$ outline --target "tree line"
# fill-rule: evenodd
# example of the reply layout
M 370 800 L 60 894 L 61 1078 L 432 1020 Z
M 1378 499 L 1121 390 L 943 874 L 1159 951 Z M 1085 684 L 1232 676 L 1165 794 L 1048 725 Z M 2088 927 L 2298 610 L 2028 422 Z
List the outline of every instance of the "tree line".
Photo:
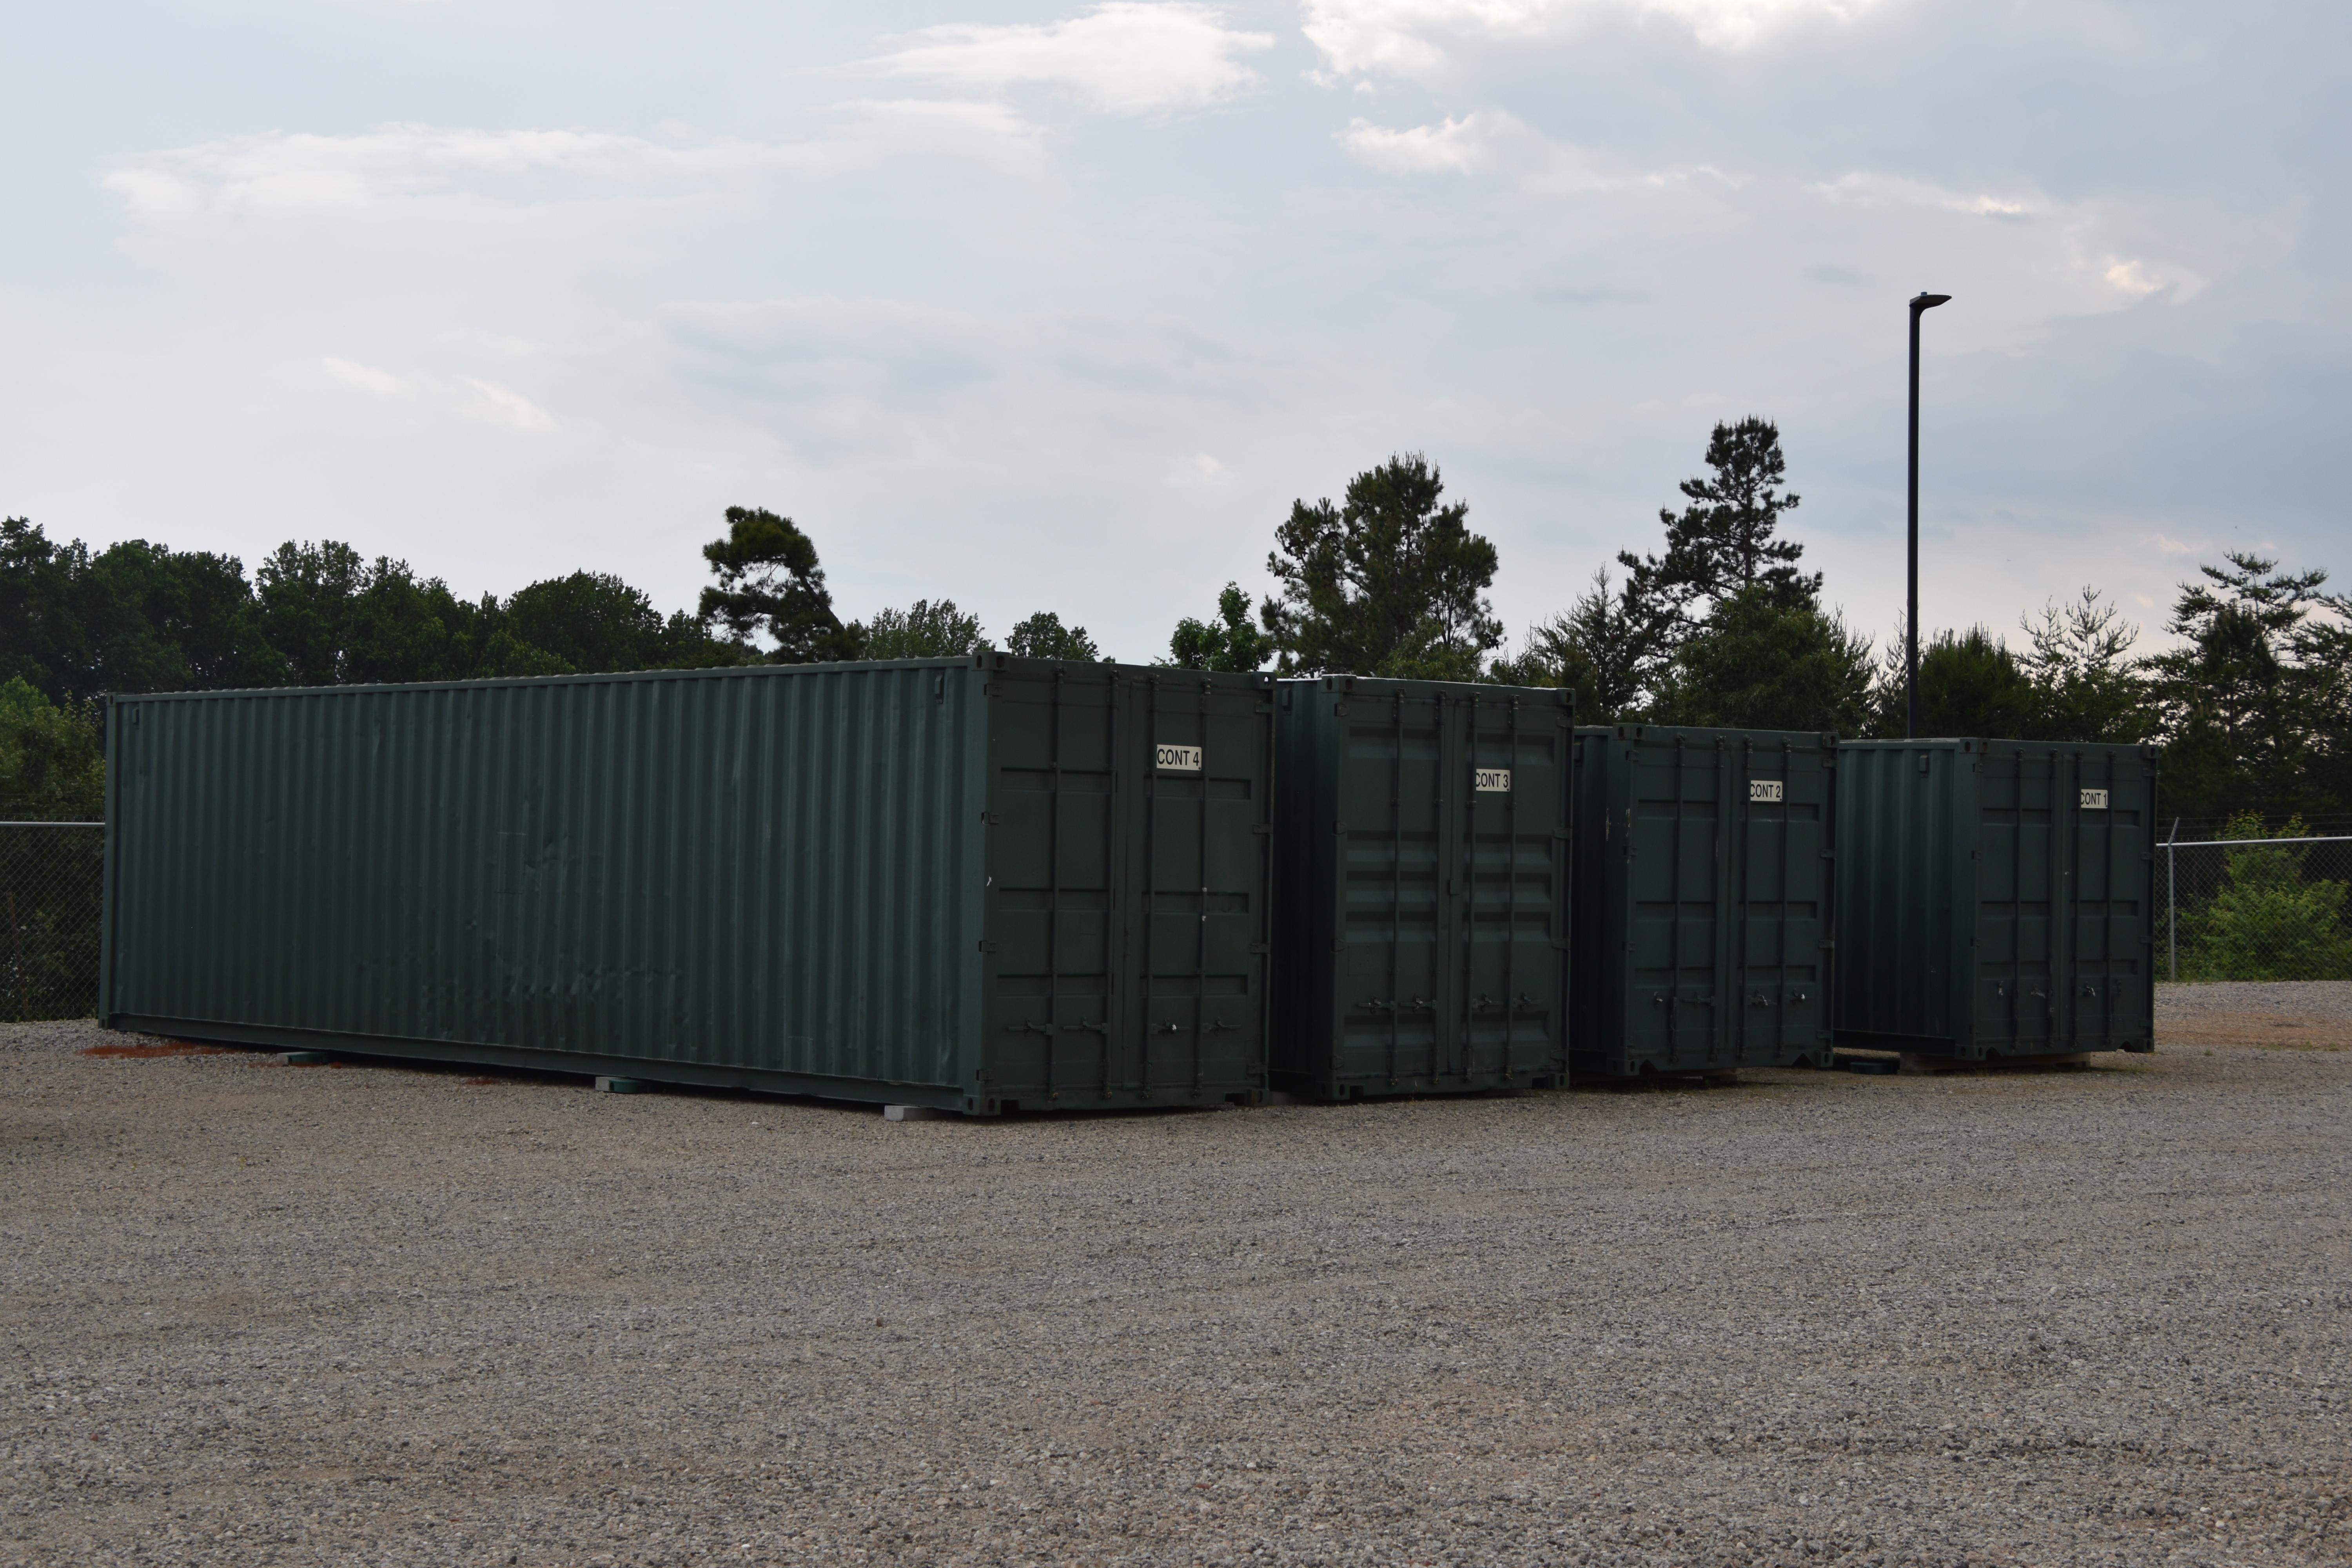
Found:
M 978 619 L 944 596 L 847 621 L 835 609 L 813 537 L 790 518 L 759 507 L 731 507 L 702 553 L 712 578 L 693 612 L 664 613 L 618 576 L 584 571 L 468 601 L 401 561 L 334 542 L 284 543 L 248 575 L 238 558 L 131 540 L 100 550 L 51 541 L 28 519 L 0 521 L 0 794 L 23 805 L 87 790 L 91 693 L 425 680 L 968 654 L 996 644 Z M 1626 551 L 1512 647 L 1488 598 L 1500 560 L 1423 455 L 1402 454 L 1350 478 L 1338 500 L 1297 501 L 1276 527 L 1265 567 L 1275 589 L 1257 602 L 1230 581 L 1209 616 L 1178 621 L 1160 663 L 1206 670 L 1360 675 L 1573 687 L 1586 720 L 1901 735 L 1905 720 L 1901 637 L 1882 651 L 1824 601 L 1822 574 L 1802 571 L 1803 545 L 1784 529 L 1798 506 L 1775 424 L 1751 417 L 1717 426 L 1678 508 L 1662 508 L 1654 552 Z M 1919 675 L 1924 732 L 2065 742 L 2162 742 L 2167 814 L 2323 818 L 2352 814 L 2351 601 L 2325 591 L 2326 574 L 2235 552 L 2181 587 L 2166 626 L 2179 644 L 2153 655 L 2095 587 L 2023 619 L 2017 642 L 1980 626 L 1923 637 Z M 1083 661 L 1103 657 L 1086 629 L 1043 610 L 1013 624 L 1002 645 L 1018 655 Z

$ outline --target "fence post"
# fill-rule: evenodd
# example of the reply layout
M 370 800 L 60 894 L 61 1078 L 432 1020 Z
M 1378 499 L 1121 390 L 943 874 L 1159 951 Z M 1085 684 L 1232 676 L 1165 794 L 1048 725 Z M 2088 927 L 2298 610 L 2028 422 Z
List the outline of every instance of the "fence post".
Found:
M 28 1007 L 20 922 L 18 917 L 16 899 L 12 889 L 5 894 L 14 945 L 16 976 L 19 996 L 19 1023 L 27 1022 Z
M 2174 984 L 2178 982 L 2177 908 L 2177 865 L 2175 847 L 2180 819 L 2177 817 L 2166 845 L 2168 855 L 2168 939 L 2169 963 L 2169 978 Z

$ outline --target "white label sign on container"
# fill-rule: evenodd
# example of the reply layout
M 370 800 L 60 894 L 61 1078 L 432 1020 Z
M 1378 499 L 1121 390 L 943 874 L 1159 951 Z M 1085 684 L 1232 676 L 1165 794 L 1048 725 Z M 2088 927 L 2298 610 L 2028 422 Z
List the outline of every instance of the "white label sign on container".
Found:
M 1503 768 L 1478 768 L 1474 770 L 1474 786 L 1476 793 L 1510 793 L 1512 786 L 1511 770 Z
M 1159 771 L 1198 773 L 1203 770 L 1203 748 L 1199 746 L 1174 744 L 1158 744 L 1156 766 Z
M 1749 802 L 1780 803 L 1784 801 L 1785 783 L 1780 780 L 1750 779 L 1748 795 Z
M 2080 791 L 2080 808 L 2085 810 L 2109 810 L 2109 792 L 2105 789 L 2094 789 L 2084 788 Z

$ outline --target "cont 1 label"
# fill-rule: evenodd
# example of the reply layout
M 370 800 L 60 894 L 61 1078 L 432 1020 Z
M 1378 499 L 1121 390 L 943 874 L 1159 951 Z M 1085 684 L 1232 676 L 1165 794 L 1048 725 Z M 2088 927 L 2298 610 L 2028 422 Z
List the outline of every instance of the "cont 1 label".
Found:
M 1779 780 L 1752 779 L 1749 784 L 1748 797 L 1749 802 L 1780 803 L 1784 801 L 1785 782 Z
M 1476 793 L 1510 793 L 1512 786 L 1512 775 L 1510 769 L 1480 768 L 1475 770 L 1474 785 Z
M 2109 808 L 2109 792 L 2105 789 L 2094 789 L 2084 788 L 2080 791 L 2080 808 L 2085 810 L 2105 810 Z
M 1160 744 L 1156 747 L 1157 755 L 1156 765 L 1159 771 L 1199 773 L 1203 770 L 1203 749 L 1200 746 Z

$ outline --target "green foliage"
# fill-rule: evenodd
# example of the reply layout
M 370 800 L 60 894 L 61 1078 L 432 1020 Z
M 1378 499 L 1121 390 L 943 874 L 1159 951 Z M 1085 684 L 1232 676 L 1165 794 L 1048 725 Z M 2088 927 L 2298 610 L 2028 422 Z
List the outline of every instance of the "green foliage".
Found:
M 2266 837 L 2293 838 L 2308 836 L 2301 817 L 2290 817 L 2275 835 L 2266 835 L 2259 814 L 2242 813 L 2232 818 L 2222 837 L 2263 846 L 2229 851 L 2219 890 L 2210 901 L 2181 911 L 2179 921 L 2181 978 L 2200 981 L 2352 980 L 2352 926 L 2347 926 L 2347 900 L 2352 888 L 2340 881 L 2305 879 L 2305 846 L 2261 844 Z
M 1805 576 L 1796 570 L 1802 544 L 1776 537 L 1781 515 L 1799 507 L 1801 497 L 1780 489 L 1787 468 L 1775 423 L 1751 416 L 1733 424 L 1714 426 L 1704 459 L 1711 475 L 1682 481 L 1679 488 L 1690 502 L 1678 518 L 1669 508 L 1658 514 L 1667 535 L 1664 555 L 1643 557 L 1622 552 L 1618 559 L 1630 572 L 1629 595 L 1656 616 L 1688 619 L 1694 607 L 1703 603 L 1710 615 L 1727 601 L 1762 588 L 1773 603 L 1788 607 L 1809 605 L 1821 588 L 1821 575 Z
M 1346 487 L 1344 504 L 1297 502 L 1278 531 L 1267 569 L 1281 585 L 1280 597 L 1264 603 L 1260 617 L 1280 655 L 1278 668 L 1286 673 L 1375 673 L 1394 658 L 1419 666 L 1462 652 L 1475 659 L 1503 642 L 1502 632 L 1485 596 L 1498 565 L 1494 545 L 1467 529 L 1465 504 L 1441 505 L 1443 477 L 1421 454 L 1407 454 L 1354 477 Z
M 2270 814 L 2329 811 L 2352 796 L 2352 739 L 2347 739 L 2347 657 L 2352 657 L 2345 626 L 2352 603 L 2321 591 L 2327 575 L 2323 570 L 2284 574 L 2272 560 L 2233 552 L 2227 567 L 2203 566 L 2203 582 L 2183 584 L 2168 627 L 2182 642 L 2147 661 L 2161 737 L 2167 747 L 2164 784 L 2168 811 L 2188 816 L 2215 816 L 2239 804 Z
M 2150 737 L 2153 721 L 2147 707 L 2147 684 L 2137 661 L 2128 656 L 2139 628 L 2121 620 L 2118 609 L 2100 604 L 2100 591 L 2085 586 L 2076 602 L 2062 606 L 2053 600 L 2046 605 L 2040 619 L 2021 618 L 2030 647 L 2017 658 L 2036 690 L 2038 709 L 2034 736 L 2053 741 L 2103 743 L 2136 743 Z
M 1725 600 L 1703 626 L 1684 640 L 1661 684 L 1649 718 L 1659 723 L 1861 733 L 1871 714 L 1871 645 L 1837 617 L 1806 605 L 1787 604 L 1778 585 L 1761 581 Z
M 20 676 L 56 700 L 69 693 L 276 684 L 280 662 L 260 636 L 242 565 L 236 558 L 201 552 L 182 553 L 142 541 L 124 542 L 94 555 L 79 541 L 58 545 L 25 518 L 0 521 L 0 679 Z
M 977 616 L 961 613 L 950 598 L 935 601 L 919 600 L 908 610 L 887 609 L 877 613 L 865 629 L 866 644 L 862 657 L 874 659 L 929 658 L 971 655 L 985 647 L 982 626 Z
M 698 617 L 704 626 L 722 626 L 732 640 L 748 645 L 762 630 L 775 641 L 772 662 L 791 664 L 857 658 L 864 640 L 862 628 L 845 627 L 835 613 L 814 542 L 788 518 L 759 508 L 728 507 L 724 512 L 729 534 L 704 546 L 703 554 L 719 581 L 701 592 Z
M 368 563 L 347 544 L 326 542 L 281 544 L 255 572 L 259 625 L 264 640 L 285 659 L 281 683 L 301 686 L 462 679 L 474 673 L 496 609 L 460 602 L 439 578 L 418 580 L 406 563 L 381 557 Z
M 1512 684 L 1567 686 L 1575 689 L 1580 721 L 1609 724 L 1633 714 L 1643 694 L 1644 679 L 1666 637 L 1664 626 L 1633 591 L 1631 583 L 1614 592 L 1606 568 L 1595 571 L 1590 588 L 1568 610 L 1531 627 L 1524 649 L 1516 658 L 1496 664 L 1491 678 Z
M 1187 616 L 1180 620 L 1171 637 L 1169 664 L 1180 668 L 1227 673 L 1247 673 L 1261 669 L 1275 653 L 1274 639 L 1254 625 L 1250 602 L 1236 583 L 1229 582 L 1220 593 L 1214 619 L 1205 622 Z
M 0 831 L 0 1016 L 22 1019 L 89 1016 L 94 1008 L 99 945 L 100 871 L 104 838 L 100 830 L 59 827 Z M 17 820 L 89 823 L 103 816 L 104 775 L 98 709 L 91 701 L 55 704 L 20 676 L 0 682 L 0 816 Z
M 72 693 L 390 682 L 735 664 L 758 657 L 742 643 L 714 641 L 685 613 L 661 616 L 646 595 L 610 574 L 583 572 L 530 584 L 507 600 L 459 601 L 439 578 L 419 579 L 404 562 L 367 558 L 339 542 L 288 542 L 263 560 L 249 584 L 238 560 L 131 541 L 93 555 L 81 544 L 53 545 L 37 526 L 20 519 L 0 523 L 0 679 L 19 676 L 54 701 Z
M 1007 637 L 1007 651 L 1021 657 L 1081 662 L 1096 662 L 1102 657 L 1083 626 L 1064 627 L 1056 613 L 1041 611 L 1015 624 Z
M 104 809 L 104 772 L 100 712 L 89 700 L 56 704 L 19 676 L 0 683 L 0 816 L 28 820 L 99 820 Z
M 1980 625 L 1965 632 L 1939 631 L 1922 648 L 1919 658 L 1920 735 L 1927 737 L 2032 737 L 2039 733 L 2042 702 L 2033 682 L 2007 645 Z M 1875 734 L 1900 739 L 1906 732 L 1907 704 L 1904 647 L 1898 640 L 1885 655 L 1883 681 L 1876 694 Z
M 1385 679 L 1476 682 L 1486 678 L 1480 649 L 1450 635 L 1443 624 L 1433 617 L 1423 622 L 1406 639 L 1381 660 L 1371 673 Z
M 500 623 L 488 640 L 484 663 L 504 666 L 498 673 L 524 673 L 517 665 L 543 660 L 550 673 L 657 668 L 668 664 L 675 656 L 671 627 L 646 595 L 614 575 L 583 571 L 533 584 L 515 593 L 494 616 Z

